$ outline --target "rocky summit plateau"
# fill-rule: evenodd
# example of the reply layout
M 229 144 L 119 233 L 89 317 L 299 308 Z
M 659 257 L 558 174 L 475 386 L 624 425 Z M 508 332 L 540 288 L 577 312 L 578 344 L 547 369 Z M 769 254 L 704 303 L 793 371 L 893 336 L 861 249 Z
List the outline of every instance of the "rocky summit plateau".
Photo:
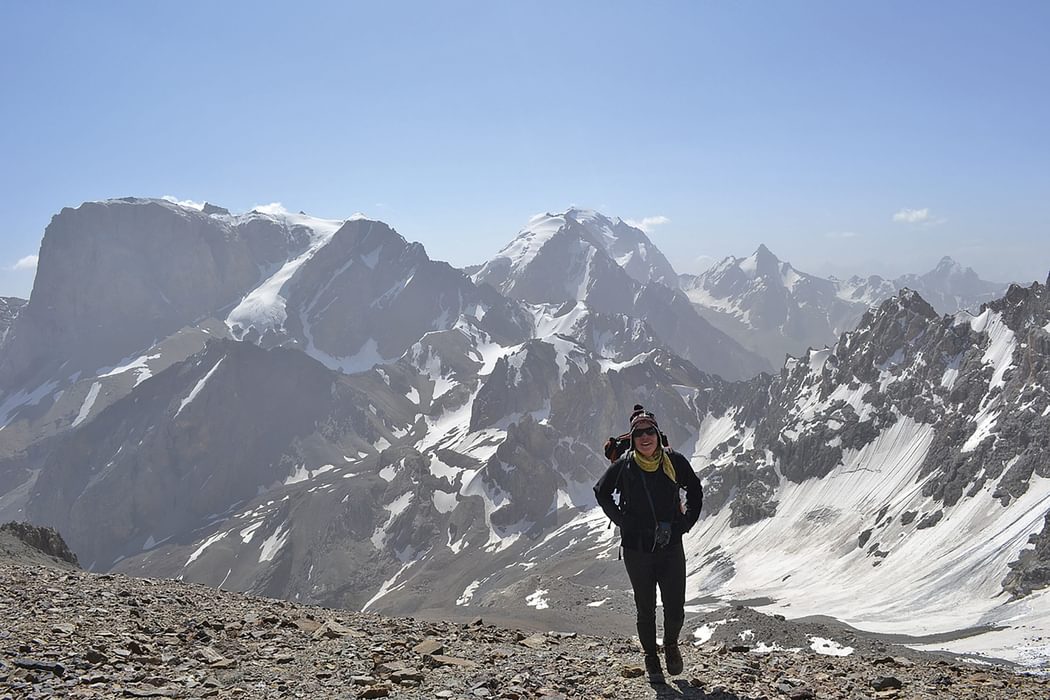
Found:
M 614 635 L 595 636 L 551 629 L 512 629 L 489 624 L 481 617 L 460 623 L 351 612 L 258 597 L 186 582 L 89 573 L 38 550 L 36 554 L 56 560 L 50 564 L 26 562 L 26 553 L 2 549 L 0 563 L 0 698 L 403 698 L 469 700 L 477 699 L 678 698 L 733 700 L 832 698 L 1047 698 L 1050 678 L 1017 673 L 994 665 L 916 652 L 857 632 L 845 632 L 852 653 L 826 639 L 844 632 L 821 622 L 800 623 L 765 615 L 741 605 L 713 612 L 707 622 L 717 632 L 684 648 L 685 671 L 653 686 L 644 677 L 636 639 Z M 757 637 L 775 641 L 772 646 L 756 644 Z
M 286 604 L 351 628 L 368 620 L 407 620 L 442 630 L 449 655 L 466 654 L 448 635 L 477 617 L 502 629 L 564 633 L 546 642 L 596 663 L 612 680 L 581 686 L 598 695 L 632 663 L 633 601 L 613 530 L 594 500 L 592 486 L 608 464 L 600 446 L 623 430 L 634 402 L 655 412 L 672 448 L 687 456 L 705 486 L 701 519 L 687 536 L 687 636 L 698 643 L 696 692 L 769 693 L 731 679 L 704 649 L 725 641 L 727 658 L 762 664 L 851 664 L 810 647 L 868 658 L 914 658 L 905 651 L 881 652 L 874 644 L 897 643 L 926 659 L 1001 676 L 985 662 L 1038 673 L 1050 668 L 1050 320 L 1050 291 L 1042 281 L 996 286 L 946 260 L 931 274 L 843 282 L 806 275 L 762 248 L 749 258 L 728 258 L 701 278 L 683 278 L 643 231 L 599 212 L 573 208 L 534 216 L 490 259 L 463 271 L 443 262 L 386 223 L 359 215 L 336 221 L 270 207 L 237 215 L 223 208 L 128 196 L 62 209 L 45 229 L 32 297 L 0 303 L 0 519 L 57 528 L 84 570 L 66 574 L 77 586 L 182 586 L 245 606 Z M 849 690 L 828 670 L 834 692 L 869 693 L 867 660 L 849 672 Z M 784 673 L 817 690 L 816 665 Z M 621 642 L 588 650 L 582 634 Z M 488 685 L 449 689 L 453 693 L 496 693 Z M 544 680 L 520 693 L 560 690 Z

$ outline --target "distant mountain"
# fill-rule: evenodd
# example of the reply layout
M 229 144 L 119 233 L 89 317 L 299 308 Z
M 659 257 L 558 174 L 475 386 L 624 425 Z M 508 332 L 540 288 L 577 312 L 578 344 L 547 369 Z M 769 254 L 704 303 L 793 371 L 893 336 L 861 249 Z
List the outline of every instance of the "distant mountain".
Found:
M 934 269 L 922 275 L 907 274 L 897 278 L 894 283 L 898 289 L 911 289 L 917 292 L 925 299 L 940 313 L 953 313 L 963 310 L 975 311 L 983 304 L 1000 298 L 1006 291 L 1008 284 L 981 280 L 972 268 L 964 268 L 948 256 L 944 256 Z
M 473 273 L 476 282 L 487 282 L 513 296 L 534 301 L 545 301 L 554 296 L 561 301 L 582 299 L 602 282 L 601 277 L 590 278 L 587 273 L 602 269 L 606 259 L 594 260 L 592 250 L 599 250 L 622 271 L 642 286 L 655 281 L 676 290 L 679 277 L 668 260 L 640 229 L 630 226 L 617 217 L 614 221 L 595 211 L 571 208 L 561 214 L 541 214 L 532 218 L 527 226 L 489 262 Z M 562 269 L 573 274 L 550 289 L 545 288 L 541 274 L 556 266 L 550 259 L 558 255 L 569 255 L 573 264 Z
M 834 282 L 798 271 L 789 263 L 781 261 L 764 246 L 760 246 L 749 258 L 727 258 L 700 276 L 681 276 L 682 288 L 701 314 L 714 325 L 752 350 L 761 354 L 775 366 L 782 366 L 786 355 L 799 355 L 811 347 L 822 347 L 835 341 L 840 333 L 851 327 L 862 311 L 861 305 L 843 300 Z
M 675 284 L 670 287 L 655 280 L 666 279 L 673 271 L 659 252 L 640 231 L 620 222 L 614 225 L 597 213 L 571 209 L 562 214 L 535 216 L 515 239 L 476 272 L 472 278 L 479 284 L 490 284 L 508 297 L 535 304 L 585 304 L 588 308 L 601 313 L 624 315 L 645 320 L 658 338 L 669 347 L 704 370 L 731 379 L 748 377 L 770 369 L 770 365 L 701 318 Z M 635 271 L 633 277 L 610 253 L 619 254 L 619 260 Z
M 826 279 L 798 271 L 789 263 L 781 261 L 763 245 L 749 258 L 726 258 L 702 275 L 680 275 L 681 286 L 702 315 L 714 325 L 748 348 L 762 355 L 777 367 L 787 355 L 800 357 L 806 350 L 832 344 L 841 333 L 852 328 L 866 310 L 905 289 L 916 291 L 942 314 L 967 309 L 972 310 L 1004 293 L 1008 285 L 982 281 L 971 268 L 963 269 L 948 257 L 943 258 L 935 269 L 923 275 L 906 275 L 891 281 L 875 276 L 865 278 L 853 277 L 848 280 Z

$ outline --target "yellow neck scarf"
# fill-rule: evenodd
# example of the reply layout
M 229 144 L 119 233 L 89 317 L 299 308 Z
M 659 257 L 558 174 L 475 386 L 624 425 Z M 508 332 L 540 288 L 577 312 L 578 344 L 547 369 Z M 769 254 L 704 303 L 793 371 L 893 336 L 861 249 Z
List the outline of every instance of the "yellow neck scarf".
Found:
M 644 457 L 641 453 L 636 450 L 632 453 L 635 461 L 643 471 L 651 473 L 655 471 L 662 466 L 664 473 L 673 481 L 677 484 L 675 469 L 668 455 L 663 449 L 659 449 L 651 458 Z

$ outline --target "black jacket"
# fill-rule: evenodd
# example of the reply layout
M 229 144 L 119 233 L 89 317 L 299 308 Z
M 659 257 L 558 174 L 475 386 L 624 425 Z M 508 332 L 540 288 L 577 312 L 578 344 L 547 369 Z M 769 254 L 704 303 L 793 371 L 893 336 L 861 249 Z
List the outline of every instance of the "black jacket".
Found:
M 629 451 L 611 465 L 594 487 L 597 501 L 607 516 L 620 527 L 622 546 L 628 549 L 653 550 L 657 523 L 661 521 L 670 522 L 672 527 L 671 545 L 679 544 L 682 534 L 690 530 L 699 518 L 702 502 L 702 488 L 699 480 L 688 461 L 682 454 L 672 451 L 667 451 L 675 470 L 677 484 L 661 469 L 649 473 L 642 470 L 632 458 L 634 451 Z M 680 488 L 686 490 L 685 513 L 680 509 Z M 620 492 L 619 506 L 614 499 L 613 492 Z

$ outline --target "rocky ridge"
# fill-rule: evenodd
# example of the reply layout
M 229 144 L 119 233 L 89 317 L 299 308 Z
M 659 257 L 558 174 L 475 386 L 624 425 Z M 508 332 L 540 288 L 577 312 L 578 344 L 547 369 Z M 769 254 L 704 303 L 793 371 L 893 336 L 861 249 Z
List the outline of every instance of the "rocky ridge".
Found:
M 714 700 L 773 698 L 1045 698 L 1050 688 L 1046 677 L 1017 674 L 1004 668 L 916 654 L 891 645 L 860 639 L 849 656 L 822 655 L 821 624 L 797 625 L 740 607 L 711 616 L 721 636 L 684 647 L 686 671 L 663 686 L 650 686 L 643 676 L 636 641 L 623 637 L 596 637 L 556 631 L 524 631 L 494 627 L 479 619 L 459 624 L 346 612 L 250 596 L 172 580 L 136 579 L 114 574 L 98 575 L 0 560 L 0 611 L 6 623 L 0 635 L 0 698 L 110 698 L 115 697 L 224 698 L 504 698 L 688 698 Z M 748 641 L 762 625 L 780 628 L 785 642 L 790 629 L 811 639 L 810 648 L 765 650 Z

